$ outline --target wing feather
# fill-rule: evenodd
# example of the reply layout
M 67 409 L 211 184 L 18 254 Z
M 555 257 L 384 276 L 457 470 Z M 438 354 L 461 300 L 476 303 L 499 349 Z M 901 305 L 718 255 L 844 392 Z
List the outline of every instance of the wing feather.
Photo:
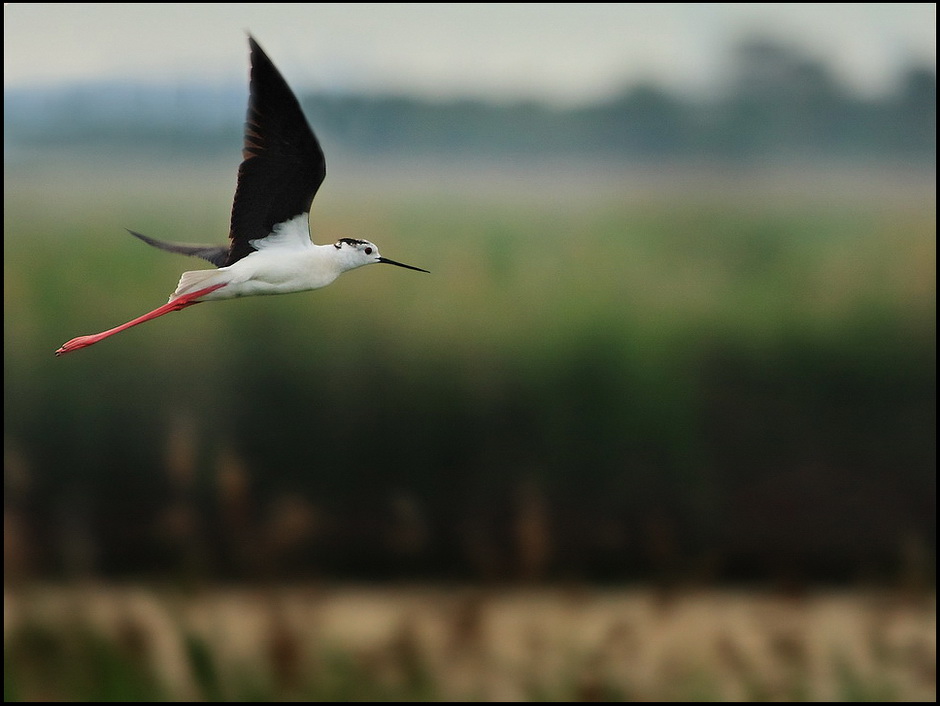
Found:
M 222 246 L 181 244 L 162 241 L 128 229 L 128 232 L 149 245 L 168 252 L 201 258 L 219 267 L 224 265 L 229 255 L 229 248 Z
M 240 165 L 231 218 L 230 243 L 225 265 L 230 265 L 254 251 L 251 241 L 263 239 L 274 232 L 275 226 L 309 212 L 314 197 L 325 176 L 325 158 L 319 143 L 308 123 L 296 97 L 272 62 L 253 38 L 249 37 L 251 52 L 251 72 L 248 110 L 244 136 L 243 161 Z

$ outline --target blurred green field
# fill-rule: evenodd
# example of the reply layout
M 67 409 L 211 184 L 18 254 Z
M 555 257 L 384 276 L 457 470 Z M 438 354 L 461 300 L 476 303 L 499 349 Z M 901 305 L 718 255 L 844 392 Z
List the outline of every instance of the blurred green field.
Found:
M 376 195 L 324 188 L 312 218 L 315 242 L 348 236 L 376 241 L 385 255 L 432 270 L 431 276 L 384 267 L 358 270 L 320 292 L 208 304 L 149 323 L 61 360 L 52 353 L 67 338 L 108 328 L 162 304 L 182 271 L 202 264 L 149 249 L 123 232 L 124 227 L 180 242 L 223 240 L 231 185 L 141 169 L 138 173 L 94 176 L 79 193 L 62 188 L 69 174 L 8 176 L 4 210 L 5 424 L 8 505 L 22 524 L 22 571 L 67 572 L 73 564 L 119 573 L 179 569 L 179 548 L 203 532 L 202 570 L 232 575 L 292 571 L 384 576 L 407 570 L 422 575 L 622 577 L 654 571 L 756 577 L 788 572 L 844 578 L 897 573 L 935 547 L 935 203 L 927 198 L 844 198 L 765 195 L 661 192 L 637 199 L 610 182 L 595 195 L 484 198 L 444 189 Z M 301 508 L 296 535 L 274 549 L 283 507 Z M 168 507 L 191 518 L 166 531 Z M 85 550 L 68 550 L 76 533 L 88 537 Z

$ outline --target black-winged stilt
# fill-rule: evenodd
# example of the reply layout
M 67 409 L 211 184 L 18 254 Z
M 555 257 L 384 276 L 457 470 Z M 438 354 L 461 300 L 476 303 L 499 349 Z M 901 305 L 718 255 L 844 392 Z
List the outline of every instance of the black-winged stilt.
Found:
M 255 40 L 249 36 L 251 69 L 248 111 L 245 129 L 243 153 L 233 205 L 228 246 L 190 245 L 164 242 L 129 230 L 144 242 L 169 252 L 201 257 L 219 268 L 184 272 L 168 303 L 131 321 L 101 333 L 73 338 L 55 351 L 57 356 L 84 348 L 131 327 L 200 302 L 256 295 L 280 294 L 317 289 L 332 283 L 341 273 L 369 264 L 384 263 L 424 272 L 428 271 L 381 257 L 378 248 L 369 241 L 343 237 L 330 245 L 315 245 L 309 237 L 309 213 L 312 201 L 325 176 L 325 159 L 321 148 L 288 84 Z

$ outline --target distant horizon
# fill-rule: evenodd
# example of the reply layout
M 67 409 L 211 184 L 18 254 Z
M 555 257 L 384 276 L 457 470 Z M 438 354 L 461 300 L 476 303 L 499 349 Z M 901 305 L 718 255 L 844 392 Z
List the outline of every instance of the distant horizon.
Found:
M 172 85 L 196 84 L 242 85 L 247 71 L 246 29 L 258 38 L 297 92 L 407 95 L 430 99 L 531 100 L 567 106 L 597 102 L 639 83 L 652 83 L 686 96 L 705 95 L 726 80 L 732 48 L 745 38 L 756 37 L 778 42 L 831 67 L 835 75 L 861 95 L 876 96 L 889 90 L 905 67 L 916 65 L 936 70 L 936 7 L 933 3 L 869 4 L 582 4 L 560 3 L 536 7 L 525 4 L 237 4 L 4 4 L 4 88 L 63 86 L 107 81 Z
M 684 93 L 672 86 L 643 78 L 612 87 L 608 92 L 579 102 L 559 104 L 544 96 L 461 93 L 434 95 L 402 87 L 384 89 L 370 89 L 353 85 L 307 86 L 296 89 L 298 96 L 376 99 L 399 98 L 421 102 L 447 104 L 461 102 L 475 102 L 498 105 L 529 104 L 543 105 L 547 108 L 564 110 L 585 108 L 610 102 L 640 87 L 653 87 L 679 99 L 694 102 L 716 98 L 714 91 L 706 95 Z M 42 83 L 21 83 L 5 84 L 4 93 L 26 94 L 61 93 L 73 90 L 102 88 L 153 91 L 211 91 L 216 96 L 238 95 L 241 99 L 247 96 L 248 86 L 245 78 L 193 77 L 176 77 L 107 75 L 85 77 L 73 80 Z M 936 65 L 912 61 L 900 66 L 897 75 L 874 96 L 859 89 L 855 83 L 839 83 L 840 87 L 847 90 L 852 97 L 865 100 L 883 100 L 895 92 L 906 74 L 912 70 L 927 70 L 936 74 Z M 728 88 L 730 76 L 726 75 L 716 89 Z M 822 62 L 825 69 L 834 70 L 832 66 Z M 759 36 L 750 39 L 760 40 L 764 38 Z
M 452 158 L 539 159 L 547 155 L 637 163 L 775 163 L 887 163 L 899 160 L 916 165 L 934 165 L 936 148 L 936 70 L 912 65 L 889 94 L 879 98 L 863 97 L 830 65 L 790 46 L 754 38 L 734 51 L 725 83 L 706 98 L 677 93 L 673 87 L 654 84 L 626 86 L 608 98 L 588 105 L 561 107 L 533 100 L 498 101 L 492 97 L 430 99 L 426 95 L 298 90 L 298 95 L 318 136 L 332 147 L 360 154 L 438 155 Z M 223 154 L 240 141 L 248 88 L 243 84 L 178 84 L 131 83 L 100 78 L 96 83 L 75 83 L 59 88 L 5 88 L 4 146 L 25 156 L 43 150 L 119 151 L 144 154 Z

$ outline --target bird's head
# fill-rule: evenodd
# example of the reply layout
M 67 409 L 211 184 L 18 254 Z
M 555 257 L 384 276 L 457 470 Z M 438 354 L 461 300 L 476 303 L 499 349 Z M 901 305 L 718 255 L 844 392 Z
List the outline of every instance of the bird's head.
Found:
M 377 246 L 369 241 L 350 238 L 341 238 L 334 243 L 339 258 L 343 265 L 343 269 L 352 269 L 370 264 L 383 263 L 423 272 L 428 272 L 427 270 L 398 262 L 380 256 Z

